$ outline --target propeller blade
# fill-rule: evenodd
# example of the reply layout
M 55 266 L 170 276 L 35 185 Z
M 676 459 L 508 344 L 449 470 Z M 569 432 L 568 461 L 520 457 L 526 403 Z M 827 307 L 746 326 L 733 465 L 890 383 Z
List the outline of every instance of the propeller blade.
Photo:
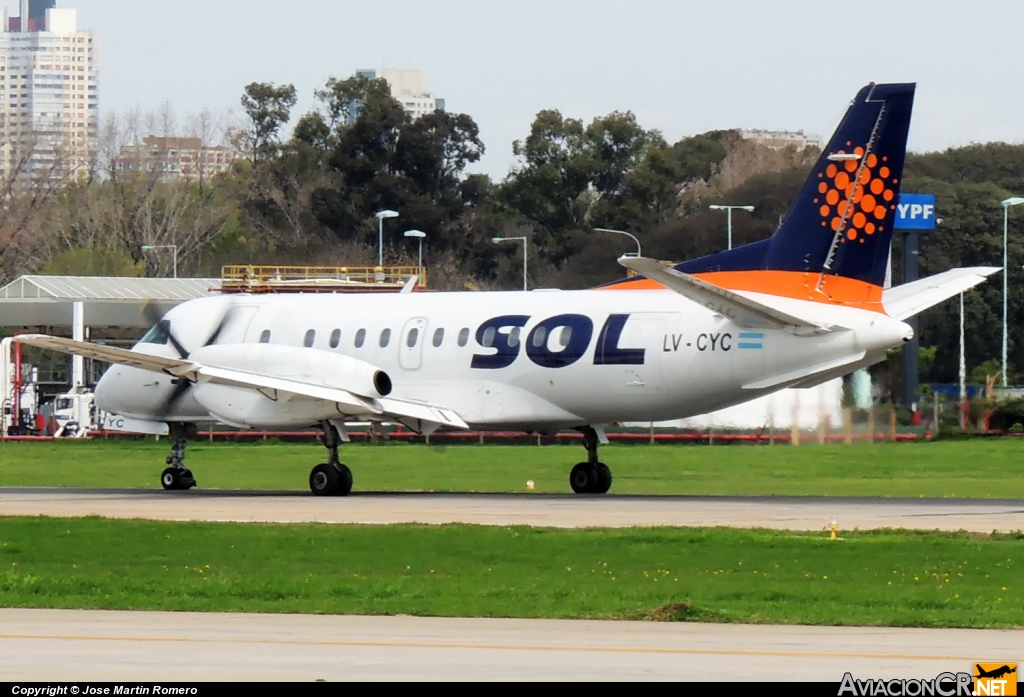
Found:
M 160 324 L 169 341 L 178 353 L 180 358 L 187 360 L 189 353 L 183 346 L 174 335 L 171 330 L 169 321 L 163 320 L 156 306 L 152 304 L 149 300 L 146 300 L 141 307 L 142 314 L 154 325 Z
M 228 310 L 223 316 L 221 320 L 209 337 L 203 346 L 209 346 L 215 343 L 223 329 L 228 325 L 231 318 L 231 310 Z
M 178 381 L 173 390 L 161 406 L 160 415 L 169 415 L 177 404 L 184 396 L 191 386 L 191 382 L 185 378 L 177 378 Z

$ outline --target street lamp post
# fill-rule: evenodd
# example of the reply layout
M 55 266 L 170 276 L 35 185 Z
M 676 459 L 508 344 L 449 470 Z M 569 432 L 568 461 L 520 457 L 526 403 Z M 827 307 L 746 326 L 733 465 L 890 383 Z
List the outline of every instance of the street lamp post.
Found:
M 383 227 L 383 219 L 388 218 L 394 218 L 399 217 L 399 213 L 391 210 L 384 210 L 375 214 L 378 219 L 379 224 L 378 247 L 378 266 L 383 266 L 382 256 L 383 240 L 382 225 Z
M 640 241 L 633 235 L 627 232 L 618 230 L 601 228 L 594 228 L 595 231 L 617 234 L 627 236 L 631 238 L 636 243 L 637 249 L 636 255 L 638 258 L 642 256 Z
M 1002 386 L 1007 388 L 1007 345 L 1008 287 L 1008 251 L 1008 207 L 1024 204 L 1024 198 L 1018 197 L 1011 197 L 1001 202 L 1004 209 L 1003 244 L 1003 300 L 1002 343 Z
M 714 210 L 727 210 L 728 248 L 727 249 L 732 250 L 732 238 L 731 215 L 733 209 L 740 209 L 749 212 L 754 212 L 754 206 L 744 205 L 718 205 L 714 204 L 709 206 L 709 209 Z
M 422 275 L 423 273 L 422 260 L 422 252 L 423 238 L 427 237 L 424 232 L 417 230 L 409 230 L 404 233 L 404 237 L 417 238 L 419 243 L 418 250 L 418 272 L 420 285 L 423 281 Z
M 141 248 L 142 251 L 146 251 L 158 249 L 171 249 L 173 256 L 172 260 L 173 278 L 177 279 L 177 245 L 143 245 Z
M 523 236 L 518 236 L 516 237 L 498 237 L 492 238 L 492 243 L 499 243 L 505 241 L 513 241 L 517 240 L 522 241 L 523 247 L 523 290 L 528 291 L 527 282 L 527 237 Z

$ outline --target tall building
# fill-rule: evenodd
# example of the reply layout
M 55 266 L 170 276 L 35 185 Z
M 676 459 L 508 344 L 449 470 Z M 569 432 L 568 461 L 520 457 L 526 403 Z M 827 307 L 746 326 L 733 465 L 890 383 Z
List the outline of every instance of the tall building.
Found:
M 355 75 L 372 79 L 382 78 L 388 83 L 392 96 L 401 103 L 407 115 L 413 120 L 436 110 L 445 110 L 445 100 L 427 91 L 424 85 L 423 71 L 411 69 L 386 69 L 369 69 L 357 70 Z
M 76 9 L 56 9 L 54 0 L 21 0 L 19 17 L 7 18 L 5 10 L 0 35 L 0 167 L 5 178 L 12 176 L 58 178 L 73 177 L 87 170 L 98 129 L 98 75 L 95 37 L 92 32 L 78 30 Z

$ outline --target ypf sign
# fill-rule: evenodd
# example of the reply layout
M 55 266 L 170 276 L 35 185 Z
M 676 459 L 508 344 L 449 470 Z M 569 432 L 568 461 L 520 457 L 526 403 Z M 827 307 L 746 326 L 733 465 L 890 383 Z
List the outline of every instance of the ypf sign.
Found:
M 934 230 L 936 222 L 935 194 L 900 194 L 896 208 L 895 229 L 912 230 Z

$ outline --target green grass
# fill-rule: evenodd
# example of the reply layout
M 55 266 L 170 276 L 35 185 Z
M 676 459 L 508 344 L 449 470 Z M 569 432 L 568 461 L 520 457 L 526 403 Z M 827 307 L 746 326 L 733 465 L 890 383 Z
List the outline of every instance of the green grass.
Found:
M 0 606 L 36 607 L 267 612 L 401 614 L 452 616 L 656 619 L 851 625 L 1018 627 L 1024 624 L 1024 583 L 1019 570 L 1024 544 L 1022 536 L 887 531 L 848 533 L 845 540 L 829 541 L 825 535 L 757 530 L 691 529 L 566 530 L 469 526 L 354 526 L 193 523 L 0 517 Z
M 614 470 L 613 494 L 805 495 L 854 496 L 1024 498 L 1024 440 L 1010 439 L 951 442 L 809 446 L 754 446 L 612 445 L 601 448 L 601 458 Z M 345 445 L 341 457 L 353 469 L 356 491 L 525 491 L 525 481 L 533 479 L 539 492 L 569 492 L 568 471 L 584 455 L 582 446 L 485 445 L 429 446 L 393 442 L 385 445 Z M 157 487 L 167 450 L 167 441 L 110 441 L 84 442 L 0 443 L 0 486 Z M 317 444 L 239 443 L 200 443 L 189 444 L 188 463 L 202 488 L 283 489 L 306 490 L 309 470 L 324 459 L 325 450 Z

